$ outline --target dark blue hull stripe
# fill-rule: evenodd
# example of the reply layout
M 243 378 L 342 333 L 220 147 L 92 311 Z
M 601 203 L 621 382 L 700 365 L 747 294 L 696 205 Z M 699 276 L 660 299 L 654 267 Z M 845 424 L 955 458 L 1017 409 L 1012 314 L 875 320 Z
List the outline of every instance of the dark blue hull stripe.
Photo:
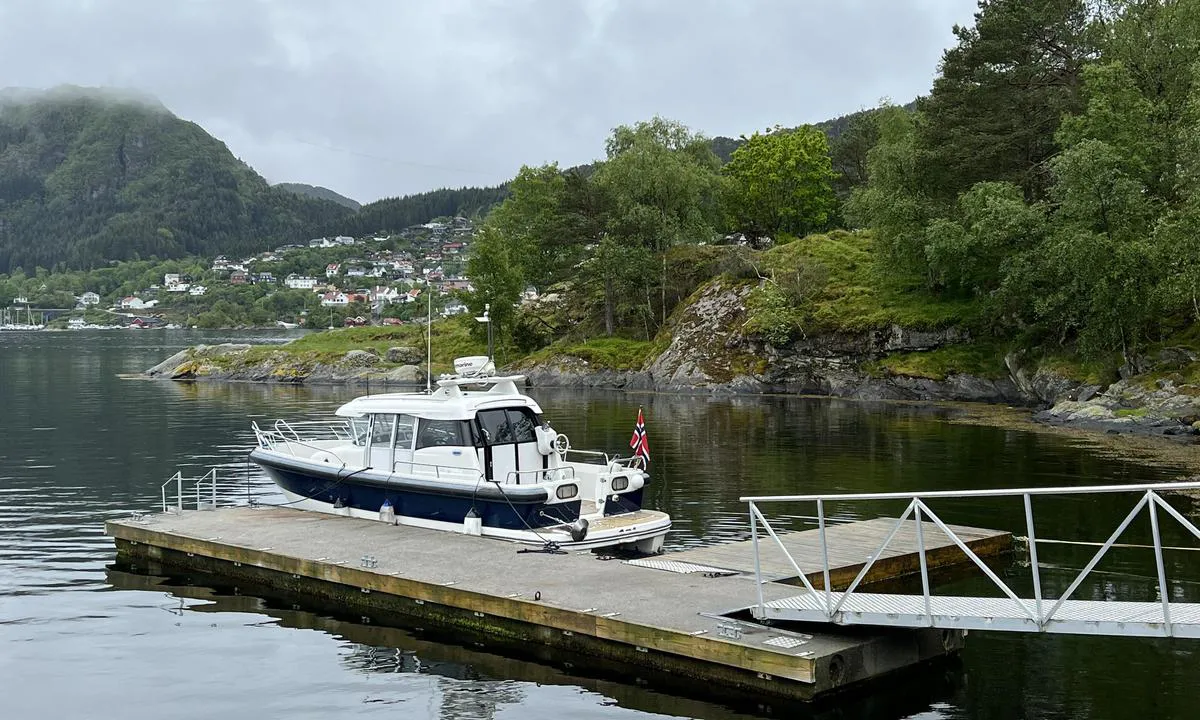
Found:
M 512 501 L 464 497 L 459 493 L 416 492 L 410 489 L 381 487 L 378 483 L 367 484 L 355 483 L 353 476 L 339 481 L 325 476 L 308 474 L 296 469 L 281 467 L 258 461 L 275 483 L 292 494 L 332 505 L 337 504 L 368 512 L 378 512 L 385 500 L 392 505 L 395 515 L 451 523 L 461 523 L 472 506 L 486 527 L 515 530 L 547 527 L 575 521 L 579 516 L 581 505 L 579 500 L 550 504 L 544 502 Z

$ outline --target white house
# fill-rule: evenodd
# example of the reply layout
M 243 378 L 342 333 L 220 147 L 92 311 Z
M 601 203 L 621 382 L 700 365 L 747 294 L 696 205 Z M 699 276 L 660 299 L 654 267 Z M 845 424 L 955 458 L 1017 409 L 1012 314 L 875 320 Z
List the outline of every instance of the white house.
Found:
M 364 277 L 366 274 L 366 270 L 361 267 L 354 266 L 354 267 L 347 268 L 346 273 L 345 273 L 347 277 Z
M 200 285 L 192 285 L 188 291 L 190 296 L 204 296 L 207 290 L 206 286 Z
M 400 298 L 404 294 L 395 288 L 382 286 L 376 286 L 370 293 L 370 298 L 373 303 L 390 303 L 401 302 Z
M 232 264 L 224 255 L 220 255 L 215 258 L 211 267 L 212 271 L 222 271 L 229 270 Z
M 29 304 L 29 299 L 25 296 L 18 296 L 13 299 L 13 304 L 22 305 Z
M 309 241 L 309 247 L 320 248 L 325 248 L 334 247 L 337 243 L 333 240 L 328 238 L 317 238 Z
M 295 289 L 304 289 L 311 290 L 316 286 L 317 282 L 316 278 L 309 276 L 301 276 L 294 273 L 288 275 L 285 279 L 285 284 L 288 288 Z
M 79 303 L 84 306 L 94 306 L 99 304 L 100 300 L 100 296 L 96 293 L 91 291 L 87 291 L 82 294 L 79 299 Z
M 136 296 L 128 296 L 121 299 L 120 306 L 123 309 L 128 309 L 137 310 L 151 308 L 158 304 L 156 300 L 144 301 Z
M 327 278 L 331 278 L 337 275 L 340 269 L 340 263 L 329 263 L 326 268 L 325 274 Z
M 461 302 L 457 300 L 452 300 L 443 307 L 441 314 L 445 317 L 449 317 L 454 315 L 465 314 L 470 310 Z
M 349 302 L 349 298 L 345 293 L 339 292 L 329 292 L 322 295 L 321 305 L 326 307 L 343 306 L 347 305 Z
M 166 285 L 167 292 L 180 293 L 189 291 L 190 285 L 189 283 L 176 282 L 175 283 Z
M 353 237 L 347 236 L 338 236 L 334 238 L 334 243 L 342 245 L 353 245 L 357 242 Z
M 163 275 L 163 286 L 168 288 L 181 282 L 179 273 L 168 273 Z

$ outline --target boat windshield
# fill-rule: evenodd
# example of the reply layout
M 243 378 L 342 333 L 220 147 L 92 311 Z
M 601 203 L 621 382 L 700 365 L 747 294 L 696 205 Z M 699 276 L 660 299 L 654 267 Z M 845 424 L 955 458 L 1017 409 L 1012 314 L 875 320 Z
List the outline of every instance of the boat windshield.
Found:
M 366 444 L 369 427 L 369 416 L 350 417 L 349 424 L 353 439 L 354 444 L 362 446 Z

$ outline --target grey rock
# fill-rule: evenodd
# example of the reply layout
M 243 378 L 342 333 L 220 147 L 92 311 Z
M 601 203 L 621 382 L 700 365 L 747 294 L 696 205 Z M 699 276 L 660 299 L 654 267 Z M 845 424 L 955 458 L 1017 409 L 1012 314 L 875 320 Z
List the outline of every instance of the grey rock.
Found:
M 1097 396 L 1101 389 L 1101 386 L 1095 385 L 1086 385 L 1079 388 L 1076 394 L 1076 400 L 1080 402 L 1085 402 Z
M 157 377 L 171 373 L 182 364 L 190 358 L 192 350 L 186 349 L 180 351 L 145 371 L 145 374 L 153 377 Z
M 368 367 L 379 363 L 379 357 L 372 353 L 362 350 L 351 350 L 346 353 L 343 358 L 343 363 L 350 367 Z
M 390 363 L 399 363 L 405 365 L 419 365 L 424 361 L 425 357 L 423 352 L 417 348 L 404 346 L 393 347 L 388 348 L 384 355 L 384 359 Z
M 1051 405 L 1067 398 L 1076 393 L 1078 388 L 1083 384 L 1050 370 L 1039 368 L 1029 381 L 1029 387 L 1036 399 L 1043 403 Z
M 426 379 L 424 371 L 417 365 L 408 364 L 388 371 L 379 377 L 380 381 L 402 384 L 423 384 Z
M 1155 357 L 1155 364 L 1156 368 L 1165 369 L 1177 367 L 1197 361 L 1197 354 L 1189 348 L 1183 347 L 1167 347 L 1159 351 Z

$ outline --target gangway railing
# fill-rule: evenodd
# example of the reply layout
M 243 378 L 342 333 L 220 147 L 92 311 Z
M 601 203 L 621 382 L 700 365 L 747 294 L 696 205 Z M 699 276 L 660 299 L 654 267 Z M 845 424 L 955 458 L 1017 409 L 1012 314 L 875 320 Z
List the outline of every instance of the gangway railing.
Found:
M 199 510 L 208 509 L 215 509 L 217 505 L 217 489 L 218 479 L 217 468 L 212 468 L 201 477 L 184 477 L 182 471 L 178 471 L 161 485 L 161 495 L 162 509 L 164 513 L 173 512 L 182 513 L 185 508 L 185 482 L 190 483 L 195 494 L 195 509 Z M 173 484 L 175 488 L 175 495 L 173 504 L 168 504 L 168 488 Z M 203 499 L 206 494 L 209 498 L 207 502 Z
M 757 602 L 751 611 L 759 619 L 957 629 L 980 629 L 1083 634 L 1200 637 L 1200 603 L 1172 602 L 1163 556 L 1163 544 L 1158 511 L 1163 510 L 1199 540 L 1200 529 L 1165 500 L 1161 494 L 1200 490 L 1200 481 L 1130 485 L 940 491 L 920 493 L 870 493 L 743 497 L 739 500 L 748 503 L 754 559 Z M 1036 534 L 1032 499 L 1036 496 L 1098 495 L 1136 492 L 1139 498 L 1131 509 L 1059 597 L 1046 597 L 1039 568 L 1038 547 L 1039 540 Z M 929 506 L 932 501 L 965 498 L 1022 498 L 1034 597 L 1021 597 Z M 1070 599 L 1131 524 L 1144 512 L 1149 515 L 1159 597 L 1156 602 L 1075 600 Z M 831 589 L 826 503 L 904 501 L 909 503 L 878 548 L 865 558 L 865 564 L 844 592 Z M 939 596 L 931 593 L 928 553 L 924 535 L 926 520 L 933 523 L 1003 594 L 1004 598 Z M 823 589 L 818 592 L 759 507 L 776 503 L 815 503 Z M 885 594 L 860 592 L 858 588 L 885 550 L 889 549 L 905 522 L 914 522 L 922 594 Z M 789 561 L 807 594 L 771 601 L 764 600 L 761 556 L 760 527 Z

